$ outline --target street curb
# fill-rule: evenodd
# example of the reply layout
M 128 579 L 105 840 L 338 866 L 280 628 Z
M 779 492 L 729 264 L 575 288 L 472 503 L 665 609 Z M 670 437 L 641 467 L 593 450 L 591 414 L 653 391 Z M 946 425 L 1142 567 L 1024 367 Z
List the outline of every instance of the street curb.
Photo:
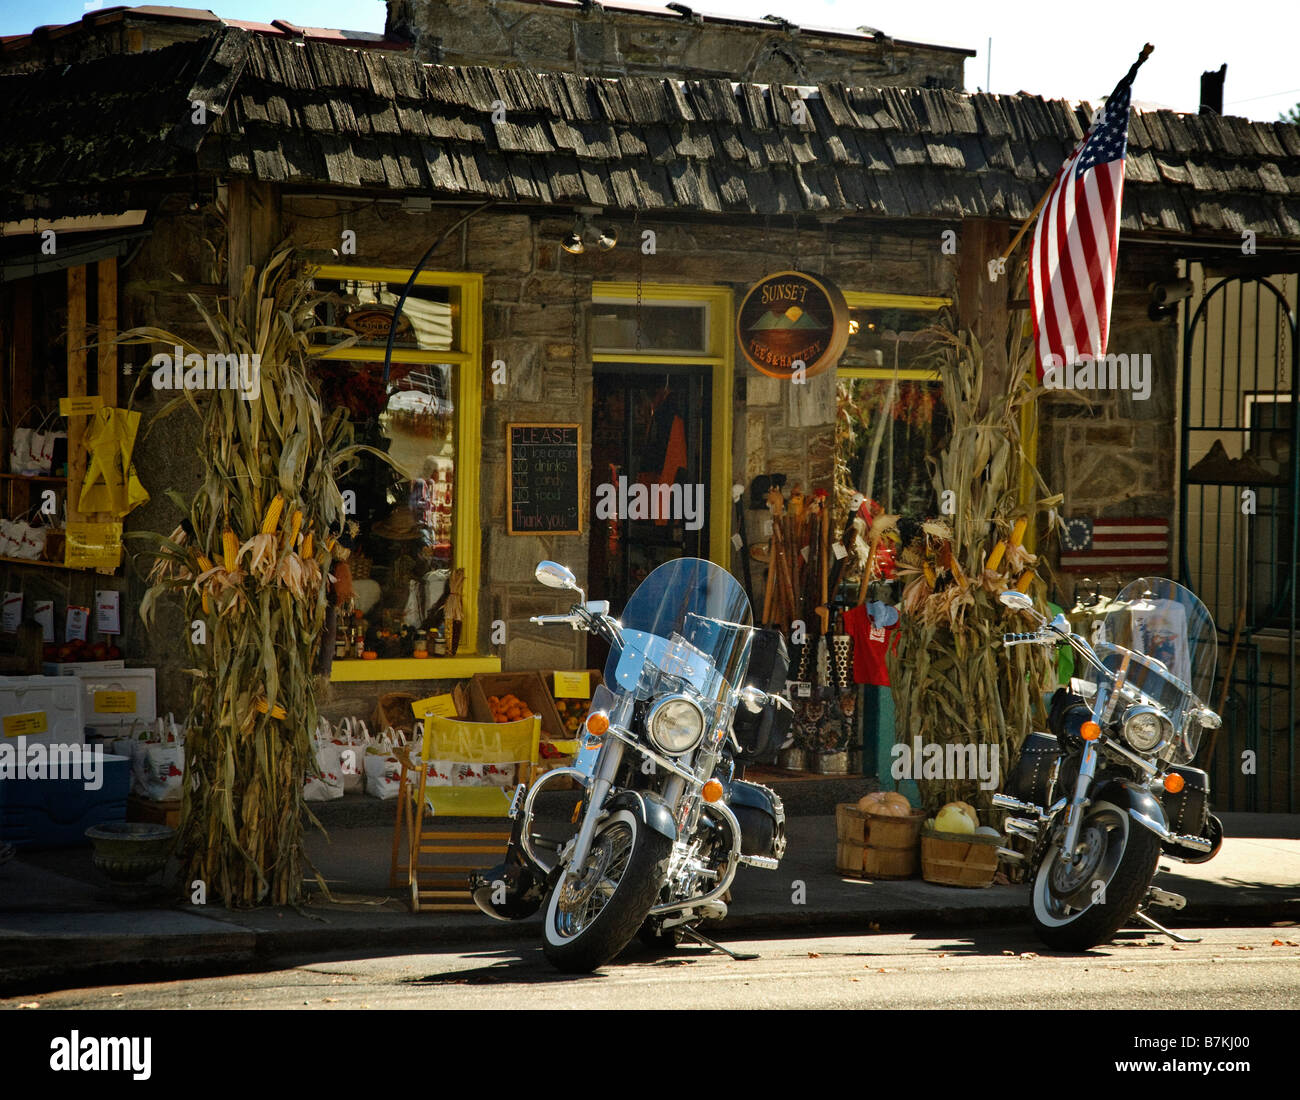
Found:
M 37 944 L 28 936 L 0 937 L 0 992 L 56 987 L 81 978 L 105 979 L 121 972 L 136 983 L 160 974 L 173 979 L 197 972 L 225 973 L 349 950 L 362 957 L 403 949 L 426 950 L 454 944 L 466 947 L 538 937 L 538 919 L 511 924 L 487 919 L 476 925 L 438 923 L 438 914 L 429 914 L 429 924 L 380 930 L 351 920 L 334 926 L 281 932 L 233 925 L 229 933 L 209 932 L 161 936 L 43 937 L 39 942 L 41 961 L 30 959 Z M 773 934 L 784 931 L 841 931 L 861 934 L 970 926 L 1003 927 L 1029 923 L 1023 904 L 998 905 L 965 905 L 872 911 L 816 910 L 792 915 L 789 911 L 733 914 L 716 930 L 720 936 L 747 932 Z M 1236 923 L 1255 924 L 1300 919 L 1300 901 L 1189 907 L 1167 921 L 1173 927 Z

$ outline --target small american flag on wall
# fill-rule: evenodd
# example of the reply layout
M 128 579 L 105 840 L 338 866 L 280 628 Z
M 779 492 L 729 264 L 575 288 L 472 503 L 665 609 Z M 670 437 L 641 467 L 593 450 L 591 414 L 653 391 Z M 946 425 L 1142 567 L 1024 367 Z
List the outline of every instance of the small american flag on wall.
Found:
M 1091 519 L 1080 517 L 1064 518 L 1060 567 L 1063 571 L 1085 572 L 1160 573 L 1168 570 L 1170 559 L 1170 534 L 1168 521 L 1160 518 Z

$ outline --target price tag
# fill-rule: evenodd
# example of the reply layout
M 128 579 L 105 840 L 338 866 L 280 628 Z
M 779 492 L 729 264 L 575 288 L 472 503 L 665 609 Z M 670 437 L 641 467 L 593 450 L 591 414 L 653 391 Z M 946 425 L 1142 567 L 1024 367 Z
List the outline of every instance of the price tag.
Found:
M 7 715 L 3 719 L 3 732 L 6 737 L 14 737 L 44 733 L 48 731 L 47 713 L 43 711 Z
M 801 554 L 805 562 L 809 560 L 810 550 L 810 546 L 804 546 L 801 550 Z
M 98 590 L 96 594 L 96 628 L 99 633 L 113 635 L 121 634 L 120 599 L 120 592 L 116 590 Z
M 554 674 L 554 698 L 570 698 L 587 699 L 591 698 L 590 675 L 587 671 L 561 671 L 557 670 Z
M 734 533 L 731 538 L 732 546 L 739 551 L 743 545 L 743 539 L 739 533 Z
M 103 405 L 102 397 L 97 395 L 84 396 L 61 398 L 59 403 L 60 415 L 65 416 L 87 416 L 94 415 Z
M 87 631 L 89 615 L 89 608 L 84 606 L 77 606 L 71 605 L 67 608 L 65 624 L 65 642 L 76 640 L 86 641 L 87 637 Z
M 137 695 L 136 691 L 95 691 L 93 695 L 93 711 L 98 714 L 121 714 L 134 713 L 136 709 Z
M 773 528 L 772 518 L 768 516 L 762 519 L 761 527 L 762 533 L 765 537 L 771 535 Z
M 847 551 L 841 542 L 836 542 L 833 547 L 833 552 L 834 556 L 837 560 L 841 560 L 847 557 Z
M 431 714 L 435 716 L 454 719 L 459 717 L 452 694 L 446 693 L 416 701 L 411 704 L 414 716 L 421 719 Z
M 42 628 L 43 641 L 47 643 L 55 642 L 54 625 L 54 601 L 50 600 L 35 601 L 34 608 L 34 619 Z
M 811 682 L 794 682 L 793 686 L 797 697 L 803 698 L 807 698 L 811 696 L 812 692 L 812 686 Z
M 11 634 L 16 633 L 22 621 L 23 593 L 19 592 L 5 592 L 3 599 L 3 613 L 0 622 L 0 631 Z

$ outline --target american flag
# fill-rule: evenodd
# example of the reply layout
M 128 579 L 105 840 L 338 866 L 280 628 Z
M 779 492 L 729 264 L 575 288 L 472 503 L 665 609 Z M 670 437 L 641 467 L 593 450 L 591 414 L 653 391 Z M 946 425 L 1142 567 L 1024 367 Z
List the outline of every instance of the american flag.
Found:
M 1028 260 L 1028 284 L 1040 379 L 1049 363 L 1065 368 L 1083 356 L 1102 357 L 1106 350 L 1118 244 L 1119 224 L 1132 82 L 1145 56 L 1145 51 L 1097 113 L 1083 140 L 1059 171 L 1037 221 Z
M 1070 517 L 1063 520 L 1064 526 L 1060 559 L 1060 569 L 1073 572 L 1149 574 L 1167 570 L 1170 562 L 1170 533 L 1168 520 L 1159 518 L 1091 519 L 1080 517 Z

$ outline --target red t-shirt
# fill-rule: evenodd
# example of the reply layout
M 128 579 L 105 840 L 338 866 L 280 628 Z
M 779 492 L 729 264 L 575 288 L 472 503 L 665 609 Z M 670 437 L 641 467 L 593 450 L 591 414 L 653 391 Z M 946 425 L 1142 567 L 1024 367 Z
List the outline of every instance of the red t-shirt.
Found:
M 889 686 L 890 682 L 886 660 L 888 651 L 896 642 L 898 623 L 888 627 L 876 627 L 864 606 L 855 606 L 845 611 L 843 618 L 845 628 L 853 639 L 853 654 L 854 678 L 856 683 L 878 686 Z

